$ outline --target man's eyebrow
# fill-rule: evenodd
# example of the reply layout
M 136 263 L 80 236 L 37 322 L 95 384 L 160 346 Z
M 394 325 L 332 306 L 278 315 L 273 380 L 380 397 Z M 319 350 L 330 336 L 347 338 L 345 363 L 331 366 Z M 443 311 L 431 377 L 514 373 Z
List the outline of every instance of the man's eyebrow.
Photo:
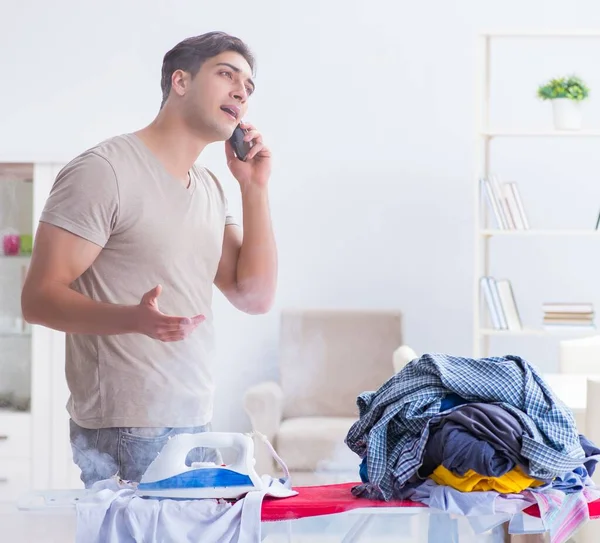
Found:
M 241 73 L 242 71 L 240 68 L 232 64 L 225 62 L 221 62 L 216 65 L 218 66 L 226 66 L 230 68 L 235 72 L 237 73 Z M 254 81 L 250 78 L 246 79 L 251 85 L 254 91 L 256 87 Z

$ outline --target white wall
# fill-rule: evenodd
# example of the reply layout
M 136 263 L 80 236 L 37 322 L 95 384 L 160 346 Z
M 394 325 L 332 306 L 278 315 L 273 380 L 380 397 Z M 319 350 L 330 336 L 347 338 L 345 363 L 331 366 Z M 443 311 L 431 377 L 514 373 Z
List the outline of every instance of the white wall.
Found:
M 276 166 L 272 181 L 272 207 L 281 259 L 280 286 L 275 310 L 265 317 L 239 315 L 218 298 L 216 310 L 220 343 L 220 392 L 214 426 L 235 429 L 247 427 L 240 401 L 245 386 L 276 374 L 277 312 L 283 306 L 400 307 L 406 314 L 406 339 L 419 351 L 442 351 L 470 355 L 472 342 L 473 209 L 475 33 L 485 28 L 590 28 L 600 23 L 600 6 L 594 1 L 391 1 L 349 2 L 341 0 L 289 2 L 107 1 L 97 4 L 59 0 L 50 3 L 25 1 L 4 9 L 0 25 L 0 71 L 2 82 L 0 109 L 0 160 L 64 161 L 101 139 L 142 126 L 151 120 L 160 102 L 159 78 L 162 55 L 181 38 L 218 28 L 237 34 L 250 44 L 258 56 L 258 89 L 248 117 L 262 130 L 276 155 Z M 499 143 L 496 167 L 519 183 L 536 225 L 593 226 L 600 203 L 600 188 L 596 173 L 597 141 L 573 141 L 568 148 L 558 141 Z M 503 241 L 492 272 L 512 278 L 524 318 L 537 325 L 542 300 L 579 298 L 600 304 L 596 278 L 599 263 L 597 242 Z M 499 120 L 549 125 L 550 107 L 533 99 L 538 81 L 582 63 L 576 60 L 566 63 L 548 50 L 536 48 L 532 57 L 521 44 L 498 58 L 511 99 L 500 104 Z M 556 362 L 556 340 L 531 338 L 493 343 L 496 353 L 516 352 L 551 370 Z M 220 145 L 213 147 L 202 157 L 224 180 L 233 208 L 240 210 L 236 182 L 228 175 Z M 600 90 L 597 61 L 589 53 L 581 72 Z M 600 126 L 599 100 L 590 110 L 590 123 Z M 560 149 L 568 149 L 564 159 L 556 156 Z

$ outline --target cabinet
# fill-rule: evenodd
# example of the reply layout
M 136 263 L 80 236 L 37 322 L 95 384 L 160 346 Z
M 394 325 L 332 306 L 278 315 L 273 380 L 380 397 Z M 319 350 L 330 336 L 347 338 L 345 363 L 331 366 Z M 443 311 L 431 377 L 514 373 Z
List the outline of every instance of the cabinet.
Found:
M 0 170 L 0 404 L 0 408 L 13 412 L 26 413 L 30 410 L 31 331 L 21 318 L 20 301 L 20 287 L 25 276 L 29 260 L 26 240 L 31 238 L 33 222 L 33 165 L 5 164 Z
M 77 470 L 72 461 L 68 431 L 68 415 L 65 408 L 68 395 L 64 373 L 65 341 L 63 333 L 38 326 L 29 326 L 22 318 L 20 304 L 21 288 L 29 265 L 31 241 L 34 237 L 40 215 L 55 178 L 62 164 L 0 163 L 0 493 L 0 501 L 13 501 L 22 493 L 30 489 L 69 488 L 81 486 Z

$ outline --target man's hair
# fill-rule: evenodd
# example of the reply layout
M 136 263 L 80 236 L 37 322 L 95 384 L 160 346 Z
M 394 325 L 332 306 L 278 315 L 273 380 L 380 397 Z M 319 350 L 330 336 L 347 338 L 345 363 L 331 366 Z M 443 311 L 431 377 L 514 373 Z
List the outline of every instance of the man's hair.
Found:
M 163 60 L 161 79 L 162 98 L 161 109 L 170 94 L 172 74 L 179 69 L 191 74 L 192 78 L 196 76 L 202 65 L 206 60 L 227 51 L 232 51 L 238 53 L 246 59 L 253 73 L 255 62 L 253 55 L 246 44 L 238 38 L 223 32 L 215 31 L 188 38 L 179 43 L 166 53 Z

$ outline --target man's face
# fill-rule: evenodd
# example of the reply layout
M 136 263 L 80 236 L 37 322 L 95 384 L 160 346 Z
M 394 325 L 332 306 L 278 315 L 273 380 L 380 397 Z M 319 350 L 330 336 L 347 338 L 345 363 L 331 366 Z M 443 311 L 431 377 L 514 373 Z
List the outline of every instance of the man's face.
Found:
M 185 95 L 185 104 L 186 116 L 193 128 L 197 129 L 216 141 L 228 139 L 245 115 L 248 107 L 248 99 L 254 91 L 254 84 L 251 77 L 251 68 L 243 56 L 234 52 L 225 52 L 205 61 L 198 73 L 191 83 L 190 92 Z

